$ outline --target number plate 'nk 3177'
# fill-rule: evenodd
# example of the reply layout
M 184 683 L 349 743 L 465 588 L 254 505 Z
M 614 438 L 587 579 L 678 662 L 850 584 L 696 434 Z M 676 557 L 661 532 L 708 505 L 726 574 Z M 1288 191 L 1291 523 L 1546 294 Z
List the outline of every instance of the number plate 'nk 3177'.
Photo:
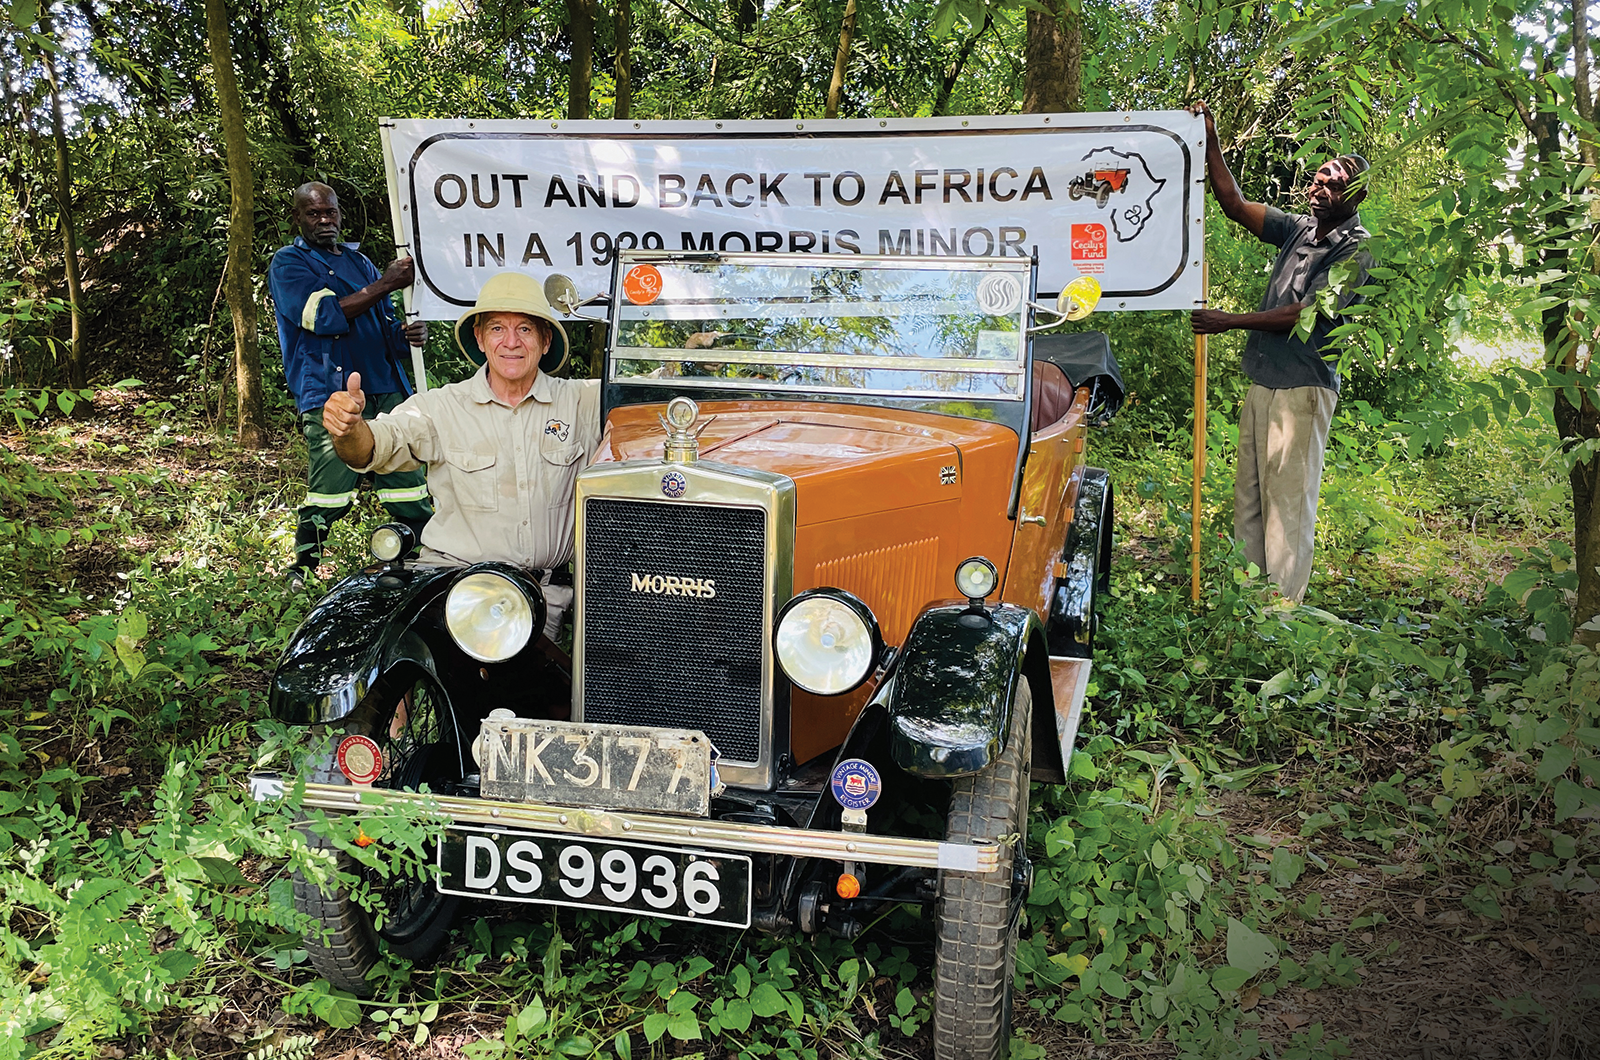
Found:
M 714 783 L 713 746 L 700 731 L 617 725 L 598 725 L 515 718 L 485 721 L 481 730 L 482 795 L 486 798 L 616 810 L 632 810 L 706 817 Z

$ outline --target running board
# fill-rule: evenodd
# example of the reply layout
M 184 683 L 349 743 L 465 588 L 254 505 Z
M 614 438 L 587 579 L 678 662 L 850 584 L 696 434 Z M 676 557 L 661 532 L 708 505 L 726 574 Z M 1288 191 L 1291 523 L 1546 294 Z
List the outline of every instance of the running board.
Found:
M 1070 779 L 1070 762 L 1082 713 L 1092 661 L 1088 659 L 1052 656 L 1049 660 L 1055 711 L 1056 731 L 1059 743 L 1062 777 Z

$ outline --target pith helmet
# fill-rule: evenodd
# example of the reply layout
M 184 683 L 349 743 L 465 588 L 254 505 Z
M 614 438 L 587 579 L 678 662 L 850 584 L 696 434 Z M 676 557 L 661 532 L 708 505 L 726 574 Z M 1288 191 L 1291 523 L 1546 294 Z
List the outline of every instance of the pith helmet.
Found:
M 569 347 L 567 337 L 559 320 L 552 310 L 538 281 L 521 272 L 505 271 L 491 276 L 480 289 L 474 306 L 460 316 L 455 330 L 457 345 L 474 364 L 483 365 L 485 356 L 472 333 L 471 326 L 476 315 L 487 312 L 509 312 L 525 314 L 548 322 L 551 326 L 551 344 L 538 365 L 541 372 L 554 373 L 567 362 Z

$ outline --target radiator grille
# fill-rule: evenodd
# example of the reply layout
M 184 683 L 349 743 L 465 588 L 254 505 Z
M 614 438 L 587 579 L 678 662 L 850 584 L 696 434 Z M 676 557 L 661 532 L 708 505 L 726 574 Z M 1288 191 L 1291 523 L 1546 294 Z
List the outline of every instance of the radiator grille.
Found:
M 688 505 L 590 498 L 585 502 L 583 659 L 583 718 L 595 722 L 702 729 L 724 757 L 737 762 L 759 762 L 763 648 L 767 638 L 765 576 L 766 513 L 762 509 Z M 714 581 L 714 597 L 633 590 L 634 576 Z

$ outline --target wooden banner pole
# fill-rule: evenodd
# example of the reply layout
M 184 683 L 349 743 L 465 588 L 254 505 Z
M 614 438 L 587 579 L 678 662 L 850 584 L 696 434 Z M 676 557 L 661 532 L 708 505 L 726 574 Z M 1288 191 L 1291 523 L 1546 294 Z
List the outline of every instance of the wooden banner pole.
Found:
M 1201 540 L 1202 528 L 1202 495 L 1206 456 L 1206 421 L 1208 336 L 1199 333 L 1195 337 L 1194 385 L 1193 472 L 1190 562 L 1191 568 L 1191 602 L 1198 602 L 1200 595 Z M 1209 269 L 1207 263 L 1202 265 L 1202 308 L 1209 303 Z
M 380 141 L 384 158 L 396 257 L 409 255 L 416 258 L 416 250 L 409 245 L 404 208 L 401 199 L 401 184 L 390 138 L 391 119 L 379 118 Z M 423 347 L 409 347 L 411 352 L 413 384 L 417 393 L 425 392 L 428 388 Z M 402 289 L 403 323 L 410 324 L 414 315 L 413 306 L 414 284 Z

